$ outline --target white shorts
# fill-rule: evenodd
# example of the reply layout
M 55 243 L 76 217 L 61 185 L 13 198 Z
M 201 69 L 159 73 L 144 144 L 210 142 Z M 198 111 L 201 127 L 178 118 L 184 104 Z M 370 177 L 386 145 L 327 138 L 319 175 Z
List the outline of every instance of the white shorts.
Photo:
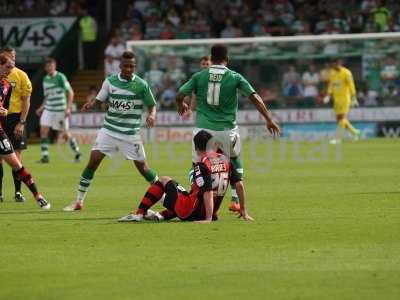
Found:
M 146 158 L 143 144 L 141 140 L 140 136 L 138 136 L 137 140 L 132 140 L 128 141 L 113 137 L 102 130 L 101 129 L 98 133 L 95 143 L 92 148 L 92 150 L 97 150 L 108 156 L 112 157 L 120 152 L 127 160 L 145 161 Z
M 208 132 L 212 135 L 214 139 L 220 146 L 225 155 L 231 158 L 235 158 L 240 156 L 241 148 L 241 143 L 238 126 L 234 128 L 229 130 L 221 131 L 216 131 L 207 129 L 199 128 L 194 128 L 192 138 L 192 162 L 198 162 L 199 160 L 197 153 L 196 154 L 193 138 L 199 131 L 204 130 Z
M 40 118 L 40 125 L 42 126 L 46 126 L 58 131 L 65 131 L 69 129 L 69 121 L 67 117 L 65 116 L 65 112 L 52 112 L 45 109 L 44 110 Z

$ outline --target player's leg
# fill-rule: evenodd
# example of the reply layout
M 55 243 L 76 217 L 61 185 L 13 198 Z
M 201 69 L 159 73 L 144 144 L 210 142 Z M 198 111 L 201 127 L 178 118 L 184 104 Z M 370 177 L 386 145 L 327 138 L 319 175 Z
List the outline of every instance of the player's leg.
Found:
M 12 169 L 16 174 L 21 181 L 27 186 L 42 209 L 50 209 L 50 205 L 39 192 L 35 183 L 31 175 L 28 170 L 24 168 L 14 152 L 11 150 L 12 152 L 8 154 L 4 154 L 0 155 L 0 156 Z M 4 139 L 3 142 L 4 145 Z
M 147 213 L 151 207 L 161 200 L 164 195 L 165 191 L 165 186 L 172 178 L 164 176 L 157 181 L 151 184 L 144 195 L 135 213 L 131 213 L 126 216 L 119 219 L 118 221 L 123 222 L 142 221 L 144 217 Z M 172 214 L 168 212 L 163 214 L 170 216 Z M 157 218 L 160 220 L 160 217 Z
M 14 170 L 12 170 L 12 174 L 14 183 L 15 191 L 15 201 L 18 202 L 25 202 L 26 200 L 24 196 L 22 195 L 21 190 L 21 181 L 17 174 Z M 19 161 L 22 163 L 22 150 L 20 149 L 15 149 L 15 153 Z
M 146 161 L 146 157 L 144 147 L 142 142 L 139 138 L 136 142 L 124 141 L 120 140 L 116 142 L 118 147 L 125 158 L 134 162 L 134 164 L 141 175 L 151 184 L 158 180 L 158 176 L 156 172 L 149 167 Z
M 40 135 L 41 139 L 40 143 L 41 147 L 41 157 L 40 162 L 43 163 L 49 163 L 49 137 L 48 139 L 50 127 L 45 125 L 41 125 L 40 128 Z
M 347 117 L 347 113 L 343 115 L 342 120 L 341 119 L 342 124 L 341 126 L 346 130 L 350 132 L 350 133 L 353 137 L 357 141 L 360 135 L 360 130 L 357 129 L 353 127 L 351 123 L 348 119 Z
M 225 150 L 225 152 L 229 153 L 229 157 L 231 161 L 233 166 L 239 174 L 243 177 L 244 173 L 242 162 L 240 157 L 241 151 L 241 141 L 239 133 L 239 129 L 237 127 L 229 131 L 226 131 L 225 134 L 229 136 L 229 152 Z M 229 206 L 229 210 L 235 212 L 240 212 L 239 198 L 236 191 L 235 187 L 231 185 L 231 202 Z M 225 139 L 228 139 L 226 136 Z
M 80 162 L 81 153 L 79 147 L 77 140 L 73 137 L 72 136 L 69 131 L 69 123 L 68 119 L 63 116 L 59 116 L 63 118 L 63 121 L 62 126 L 63 124 L 62 132 L 62 136 L 64 140 L 68 142 L 69 145 L 75 156 L 75 162 Z
M 82 173 L 79 181 L 76 200 L 68 206 L 64 208 L 64 211 L 75 211 L 83 209 L 83 203 L 87 194 L 90 185 L 93 179 L 95 172 L 101 163 L 105 156 L 105 154 L 98 150 L 92 150 L 90 156 L 89 161 Z
M 41 157 L 40 162 L 43 163 L 48 163 L 49 161 L 49 131 L 52 126 L 54 122 L 52 113 L 48 111 L 45 109 L 42 114 L 40 118 L 40 123 L 41 153 Z

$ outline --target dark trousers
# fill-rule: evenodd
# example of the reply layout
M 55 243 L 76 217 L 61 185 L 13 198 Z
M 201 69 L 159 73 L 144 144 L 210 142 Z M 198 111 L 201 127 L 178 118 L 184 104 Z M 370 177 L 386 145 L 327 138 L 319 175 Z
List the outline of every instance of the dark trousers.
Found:
M 83 42 L 83 51 L 84 65 L 84 69 L 88 69 L 91 70 L 96 69 L 97 65 L 97 55 L 96 42 Z

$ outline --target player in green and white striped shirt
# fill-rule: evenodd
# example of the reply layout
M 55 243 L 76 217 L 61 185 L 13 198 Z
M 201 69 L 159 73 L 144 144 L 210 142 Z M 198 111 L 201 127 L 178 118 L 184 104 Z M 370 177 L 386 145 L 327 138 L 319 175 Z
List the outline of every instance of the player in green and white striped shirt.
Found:
M 143 177 L 150 183 L 157 181 L 158 177 L 156 173 L 148 167 L 144 149 L 140 134 L 141 121 L 142 117 L 143 109 L 147 107 L 148 113 L 145 124 L 149 127 L 153 127 L 155 123 L 156 107 L 156 102 L 147 82 L 134 74 L 136 63 L 135 54 L 127 50 L 122 56 L 120 65 L 121 73 L 108 77 L 103 83 L 102 87 L 95 100 L 86 103 L 83 108 L 83 111 L 91 109 L 98 102 L 107 102 L 108 107 L 103 126 L 98 133 L 96 141 L 92 149 L 89 162 L 82 174 L 80 179 L 76 201 L 64 208 L 64 211 L 70 211 L 81 210 L 83 207 L 83 202 L 95 172 L 106 155 L 112 156 L 120 151 L 127 159 L 133 161 L 136 167 Z
M 56 70 L 56 60 L 52 58 L 46 58 L 45 69 L 47 74 L 43 79 L 43 90 L 45 99 L 43 103 L 36 112 L 40 117 L 41 152 L 41 158 L 40 162 L 45 163 L 49 163 L 49 141 L 48 136 L 50 127 L 54 130 L 61 131 L 63 138 L 68 141 L 71 148 L 74 153 L 76 162 L 79 162 L 81 154 L 76 139 L 72 137 L 68 130 L 69 126 L 68 118 L 71 113 L 71 109 L 74 97 L 74 93 L 69 82 L 64 74 Z

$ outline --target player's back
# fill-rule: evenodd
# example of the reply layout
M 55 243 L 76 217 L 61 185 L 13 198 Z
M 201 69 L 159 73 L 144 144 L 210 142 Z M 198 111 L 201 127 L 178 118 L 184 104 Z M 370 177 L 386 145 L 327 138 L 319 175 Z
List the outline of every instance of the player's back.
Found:
M 196 123 L 197 127 L 210 129 L 219 131 L 236 127 L 236 115 L 238 108 L 238 90 L 242 92 L 246 97 L 255 91 L 246 80 L 238 73 L 222 65 L 214 65 L 209 68 L 201 71 L 195 74 L 192 79 L 194 84 L 193 89 L 196 95 L 197 103 L 197 108 Z
M 197 197 L 199 202 L 198 206 L 195 213 L 200 219 L 204 218 L 205 210 L 204 212 L 203 197 L 204 191 L 213 191 L 214 210 L 213 214 L 215 217 L 227 190 L 229 182 L 240 180 L 234 168 L 232 168 L 230 161 L 225 155 L 214 152 L 211 152 L 202 157 L 200 162 L 195 164 L 194 169 L 194 181 L 192 185 L 191 197 Z

